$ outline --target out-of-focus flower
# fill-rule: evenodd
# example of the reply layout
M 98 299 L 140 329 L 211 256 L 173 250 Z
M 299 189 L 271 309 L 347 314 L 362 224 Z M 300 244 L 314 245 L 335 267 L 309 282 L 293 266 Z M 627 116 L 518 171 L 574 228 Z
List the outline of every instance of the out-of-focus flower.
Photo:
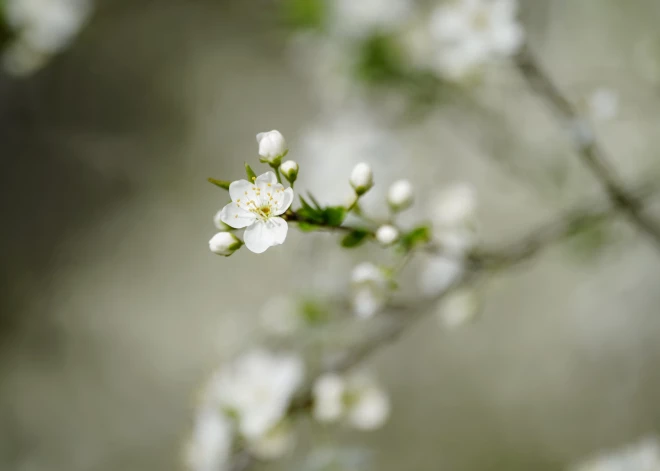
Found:
M 217 404 L 229 416 L 236 418 L 239 432 L 248 440 L 257 440 L 272 430 L 283 418 L 293 395 L 303 380 L 304 368 L 302 360 L 296 355 L 271 353 L 264 350 L 253 350 L 238 358 L 215 375 L 208 389 L 208 402 Z
M 361 430 L 373 430 L 382 426 L 390 415 L 390 402 L 386 393 L 370 376 L 360 373 L 353 373 L 344 377 L 334 374 L 328 374 L 321 377 L 316 381 L 313 388 L 314 400 L 314 417 L 321 422 L 329 423 L 344 420 L 354 427 Z
M 660 445 L 656 437 L 651 438 L 647 438 L 637 443 L 615 450 L 610 451 L 586 460 L 571 468 L 571 471 L 656 471 L 660 470 Z
M 384 246 L 388 246 L 394 243 L 399 237 L 399 232 L 397 228 L 391 225 L 387 224 L 378 228 L 376 232 L 376 238 L 379 243 Z
M 209 247 L 212 252 L 218 255 L 229 256 L 239 249 L 242 244 L 240 240 L 233 234 L 229 232 L 219 232 L 212 237 L 209 242 Z
M 288 152 L 286 142 L 282 134 L 276 130 L 271 130 L 273 131 L 258 133 L 256 137 L 259 147 L 259 154 L 266 162 L 274 164 L 278 164 L 283 156 Z
M 211 407 L 203 407 L 196 416 L 192 435 L 186 447 L 185 464 L 190 471 L 222 471 L 228 469 L 228 464 L 233 436 L 232 426 L 228 419 L 216 409 Z
M 287 180 L 292 184 L 294 183 L 297 177 L 299 171 L 299 167 L 297 163 L 293 160 L 289 160 L 282 163 L 280 167 L 280 170 Z
M 250 452 L 260 459 L 265 460 L 274 460 L 282 457 L 293 449 L 295 442 L 295 437 L 291 428 L 288 422 L 284 422 L 274 427 L 265 434 L 257 439 L 250 442 L 249 445 Z
M 262 253 L 272 246 L 283 244 L 288 230 L 287 222 L 279 216 L 286 212 L 293 200 L 294 194 L 291 188 L 285 188 L 277 182 L 277 178 L 273 172 L 267 172 L 256 178 L 255 182 L 240 180 L 232 182 L 229 188 L 229 192 L 232 202 L 228 204 L 222 209 L 220 217 L 221 221 L 234 228 L 246 228 L 244 235 L 244 242 L 247 248 L 255 253 Z
M 439 313 L 441 323 L 446 327 L 451 329 L 459 327 L 472 320 L 478 314 L 480 307 L 479 299 L 474 289 L 464 288 L 451 293 L 441 302 Z
M 590 95 L 588 102 L 588 107 L 589 113 L 593 119 L 600 121 L 608 121 L 614 119 L 618 115 L 619 107 L 619 96 L 617 92 L 608 88 L 599 88 Z
M 441 293 L 452 285 L 463 273 L 464 269 L 462 260 L 440 256 L 428 258 L 421 270 L 419 283 L 422 294 L 429 296 L 433 296 Z
M 410 181 L 405 179 L 403 180 L 399 180 L 393 183 L 389 188 L 387 197 L 388 203 L 393 210 L 400 211 L 407 208 L 412 205 L 414 197 L 413 187 Z
M 352 273 L 352 282 L 353 296 L 352 298 L 353 308 L 358 317 L 365 318 L 370 318 L 384 306 L 387 300 L 388 294 L 388 280 L 380 269 L 372 263 L 364 262 L 355 267 Z
M 271 333 L 283 336 L 291 335 L 301 328 L 303 324 L 303 320 L 299 312 L 299 307 L 296 302 L 292 297 L 282 295 L 269 299 L 263 306 L 260 313 L 260 320 L 263 327 Z
M 476 193 L 471 186 L 464 184 L 455 184 L 438 192 L 431 196 L 429 211 L 433 226 L 434 237 L 444 252 L 456 256 L 462 256 L 476 244 Z
M 369 190 L 373 185 L 373 173 L 371 167 L 366 163 L 358 163 L 352 170 L 349 181 L 355 192 L 359 195 L 363 194 Z
M 431 16 L 430 33 L 437 45 L 434 61 L 436 70 L 448 79 L 460 79 L 491 60 L 513 55 L 518 51 L 524 41 L 524 31 L 516 19 L 517 0 L 458 0 L 437 7 Z
M 5 65 L 9 71 L 18 75 L 24 75 L 34 72 L 44 64 L 48 56 L 55 54 L 67 46 L 83 25 L 90 12 L 90 2 L 86 0 L 7 0 L 5 7 L 5 14 L 8 25 L 18 34 L 14 43 L 9 45 L 4 56 Z
M 332 29 L 338 34 L 342 36 L 364 37 L 374 33 L 382 33 L 396 28 L 405 22 L 411 10 L 412 0 L 331 0 L 330 4 Z

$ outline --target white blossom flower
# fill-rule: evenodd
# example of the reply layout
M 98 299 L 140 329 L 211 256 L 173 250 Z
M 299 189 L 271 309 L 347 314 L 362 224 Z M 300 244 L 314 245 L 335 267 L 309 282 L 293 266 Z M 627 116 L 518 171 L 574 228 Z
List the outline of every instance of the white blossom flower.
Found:
M 209 242 L 209 247 L 212 252 L 218 255 L 229 256 L 242 245 L 241 241 L 233 234 L 229 232 L 219 232 L 212 237 Z
M 438 6 L 432 14 L 430 26 L 431 35 L 438 44 L 437 53 L 435 59 L 438 72 L 450 79 L 460 79 L 477 68 L 494 58 L 511 56 L 517 52 L 523 43 L 524 35 L 523 29 L 516 20 L 517 8 L 517 0 L 460 0 Z
M 440 294 L 452 285 L 457 279 L 461 277 L 464 271 L 464 264 L 462 260 L 449 257 L 440 256 L 428 258 L 425 263 L 420 272 L 420 291 L 427 296 L 432 296 Z
M 357 194 L 361 195 L 370 189 L 373 185 L 373 173 L 371 167 L 366 163 L 358 163 L 353 169 L 350 176 L 349 180 L 352 187 L 353 187 Z
M 399 237 L 399 232 L 397 228 L 391 225 L 387 224 L 379 227 L 376 232 L 376 238 L 378 242 L 384 246 L 388 246 L 394 243 Z
M 410 181 L 405 179 L 403 180 L 399 180 L 393 183 L 389 188 L 387 197 L 388 203 L 392 209 L 399 211 L 407 208 L 412 205 L 414 197 L 413 187 Z
M 660 471 L 660 445 L 658 441 L 655 437 L 651 437 L 634 444 L 596 456 L 581 463 L 571 468 L 572 471 Z
M 411 0 L 334 0 L 330 1 L 332 23 L 338 34 L 359 37 L 363 37 L 373 33 L 394 29 L 405 21 L 411 10 Z
M 607 121 L 616 118 L 619 110 L 619 96 L 617 92 L 611 89 L 605 88 L 599 88 L 590 95 L 588 102 L 588 106 L 589 112 L 593 119 L 600 121 Z
M 293 395 L 303 380 L 304 367 L 301 359 L 297 356 L 286 354 L 276 354 L 261 350 L 253 350 L 240 357 L 217 373 L 213 379 L 208 391 L 210 401 L 218 404 L 221 409 L 237 418 L 239 431 L 247 440 L 255 440 L 261 438 L 280 422 L 285 414 Z
M 477 243 L 476 225 L 476 194 L 473 188 L 466 184 L 455 184 L 431 196 L 429 210 L 433 226 L 434 239 L 440 244 L 443 251 L 455 257 L 461 257 Z
M 354 373 L 344 376 L 331 373 L 321 376 L 315 383 L 313 387 L 314 405 L 313 414 L 316 420 L 326 423 L 336 422 L 340 420 L 344 420 L 355 428 L 362 430 L 373 430 L 382 426 L 390 415 L 390 402 L 387 395 L 370 376 L 360 373 Z
M 270 163 L 277 163 L 288 151 L 286 142 L 282 134 L 276 130 L 271 130 L 273 131 L 258 133 L 256 137 L 259 147 L 259 155 L 265 160 Z
M 232 426 L 228 419 L 217 410 L 211 407 L 203 407 L 196 416 L 192 435 L 187 445 L 185 459 L 187 468 L 191 471 L 222 471 L 228 468 L 228 464 L 233 436 Z
M 258 458 L 264 460 L 274 460 L 282 457 L 292 450 L 295 444 L 295 437 L 292 429 L 288 422 L 283 422 L 274 427 L 265 434 L 257 439 L 250 441 L 248 445 L 250 452 Z
M 439 313 L 441 322 L 446 328 L 453 329 L 459 327 L 472 320 L 478 314 L 480 307 L 479 298 L 473 289 L 465 288 L 450 293 L 441 303 Z
M 303 320 L 301 316 L 298 312 L 299 308 L 294 298 L 282 295 L 270 299 L 264 304 L 260 312 L 260 317 L 261 325 L 268 331 L 276 335 L 285 336 L 293 334 L 303 326 Z
M 299 170 L 299 165 L 294 160 L 289 160 L 282 163 L 280 167 L 280 170 L 287 180 L 292 183 L 296 181 Z
M 267 172 L 256 178 L 255 182 L 251 183 L 246 180 L 235 181 L 230 184 L 229 191 L 232 202 L 228 204 L 222 209 L 220 217 L 221 221 L 234 228 L 246 228 L 244 235 L 244 242 L 247 248 L 255 253 L 262 253 L 272 246 L 283 244 L 286 237 L 288 228 L 287 222 L 279 216 L 286 212 L 293 200 L 294 194 L 291 188 L 285 188 L 277 182 L 274 172 Z
M 358 317 L 363 318 L 370 318 L 384 306 L 387 300 L 388 292 L 388 280 L 380 269 L 371 263 L 367 262 L 363 262 L 354 268 L 352 275 L 353 298 L 352 297 L 353 308 Z
M 82 26 L 90 12 L 90 2 L 86 0 L 7 0 L 5 8 L 5 15 L 9 27 L 16 31 L 19 37 L 10 45 L 5 56 L 5 64 L 10 67 L 10 71 L 19 74 L 25 74 L 33 72 L 43 64 L 47 56 L 58 52 L 67 46 Z

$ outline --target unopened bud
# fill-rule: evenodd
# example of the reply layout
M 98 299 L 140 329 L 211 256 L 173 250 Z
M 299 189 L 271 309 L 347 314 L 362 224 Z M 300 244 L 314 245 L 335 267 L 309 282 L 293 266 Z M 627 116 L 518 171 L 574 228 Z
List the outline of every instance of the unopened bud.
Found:
M 209 248 L 213 253 L 224 256 L 229 256 L 243 244 L 232 232 L 219 232 L 210 239 L 209 244 Z
M 365 163 L 358 163 L 354 168 L 352 172 L 349 180 L 351 185 L 354 189 L 357 194 L 361 195 L 367 192 L 373 185 L 373 175 L 371 167 Z

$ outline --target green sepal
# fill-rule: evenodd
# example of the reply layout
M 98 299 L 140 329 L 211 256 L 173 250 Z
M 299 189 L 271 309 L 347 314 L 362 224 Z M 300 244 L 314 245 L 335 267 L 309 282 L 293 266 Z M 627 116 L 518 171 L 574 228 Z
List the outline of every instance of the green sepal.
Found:
M 245 168 L 248 179 L 250 182 L 254 182 L 255 181 L 257 177 L 255 173 L 249 165 L 250 164 L 245 163 Z
M 207 180 L 214 185 L 218 187 L 223 189 L 228 190 L 231 183 L 230 181 L 219 180 L 209 177 Z
M 413 229 L 407 233 L 402 236 L 399 242 L 400 247 L 404 251 L 409 251 L 413 249 L 419 245 L 427 243 L 431 240 L 431 229 L 427 226 L 420 226 Z

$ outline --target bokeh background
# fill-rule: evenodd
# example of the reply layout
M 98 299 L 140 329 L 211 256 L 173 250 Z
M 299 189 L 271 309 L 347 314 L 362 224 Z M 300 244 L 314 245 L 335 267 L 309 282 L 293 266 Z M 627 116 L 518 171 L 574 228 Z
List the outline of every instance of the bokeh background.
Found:
M 470 182 L 478 191 L 483 238 L 492 244 L 521 234 L 561 210 L 600 193 L 600 187 L 578 163 L 561 126 L 512 70 L 500 69 L 474 92 L 472 100 L 440 104 L 408 119 L 388 119 L 381 107 L 348 101 L 330 113 L 320 100 L 299 47 L 282 24 L 278 3 L 270 0 L 118 0 L 101 2 L 76 41 L 35 76 L 20 79 L 0 74 L 0 204 L 3 221 L 0 237 L 0 469 L 23 471 L 181 470 L 180 447 L 189 426 L 193 396 L 208 371 L 252 341 L 261 303 L 277 293 L 343 292 L 352 265 L 378 252 L 343 253 L 332 236 L 291 234 L 285 245 L 258 256 L 244 250 L 225 260 L 208 252 L 214 213 L 226 203 L 224 193 L 205 182 L 206 177 L 240 178 L 244 161 L 256 159 L 255 133 L 276 127 L 290 140 L 290 156 L 302 164 L 300 184 L 324 200 L 339 199 L 353 164 L 363 160 L 373 163 L 378 183 L 406 176 L 417 183 L 419 214 L 431 189 L 457 181 Z M 373 449 L 373 470 L 556 470 L 599 449 L 612 447 L 655 432 L 660 426 L 660 255 L 645 238 L 622 223 L 617 229 L 620 239 L 588 259 L 559 247 L 510 274 L 491 280 L 484 288 L 485 309 L 477 323 L 448 334 L 432 315 L 369 361 L 393 396 L 393 416 L 385 428 L 371 434 L 345 433 L 317 438 Z M 596 127 L 621 175 L 631 181 L 659 168 L 660 82 L 652 63 L 638 60 L 640 43 L 657 41 L 660 4 L 654 0 L 529 0 L 521 2 L 521 17 L 532 45 L 555 79 L 577 103 L 601 85 L 617 90 L 621 103 L 617 118 Z M 561 191 L 538 184 L 557 164 L 564 170 Z M 406 273 L 406 282 L 414 284 L 414 269 Z M 372 206 L 382 204 L 375 190 Z

